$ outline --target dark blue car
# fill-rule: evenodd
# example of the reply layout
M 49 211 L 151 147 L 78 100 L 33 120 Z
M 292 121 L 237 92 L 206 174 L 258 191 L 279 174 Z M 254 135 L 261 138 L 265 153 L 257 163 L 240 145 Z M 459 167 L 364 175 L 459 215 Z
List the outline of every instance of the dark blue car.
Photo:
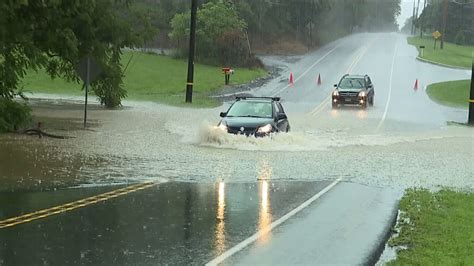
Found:
M 280 97 L 237 97 L 236 101 L 231 105 L 227 112 L 221 112 L 220 115 L 222 119 L 218 125 L 219 128 L 231 134 L 240 134 L 249 136 L 251 135 L 259 137 L 269 135 L 270 133 L 281 132 L 288 132 L 290 128 L 287 116 L 280 102 Z

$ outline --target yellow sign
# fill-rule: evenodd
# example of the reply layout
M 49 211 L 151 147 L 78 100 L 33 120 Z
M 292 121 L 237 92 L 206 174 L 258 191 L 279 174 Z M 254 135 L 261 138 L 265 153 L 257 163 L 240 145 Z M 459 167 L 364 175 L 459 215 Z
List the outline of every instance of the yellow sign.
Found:
M 436 31 L 432 33 L 432 35 L 435 39 L 439 39 L 442 35 L 439 31 Z

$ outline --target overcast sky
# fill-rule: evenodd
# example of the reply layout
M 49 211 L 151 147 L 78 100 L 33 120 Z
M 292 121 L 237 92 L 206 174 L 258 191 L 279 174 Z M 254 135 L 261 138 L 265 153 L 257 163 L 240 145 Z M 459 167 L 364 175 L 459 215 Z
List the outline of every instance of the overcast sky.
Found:
M 401 15 L 399 16 L 397 20 L 399 27 L 399 28 L 403 27 L 406 20 L 407 19 L 412 16 L 413 8 L 413 0 L 402 0 L 401 3 Z M 420 1 L 420 6 L 424 5 L 423 4 L 423 0 Z

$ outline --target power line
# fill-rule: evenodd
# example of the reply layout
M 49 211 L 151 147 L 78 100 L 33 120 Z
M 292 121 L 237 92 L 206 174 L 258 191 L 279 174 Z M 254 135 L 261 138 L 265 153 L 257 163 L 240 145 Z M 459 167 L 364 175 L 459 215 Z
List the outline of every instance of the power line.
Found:
M 460 5 L 469 5 L 474 4 L 474 2 L 462 3 L 455 0 L 449 0 L 450 3 L 452 3 Z

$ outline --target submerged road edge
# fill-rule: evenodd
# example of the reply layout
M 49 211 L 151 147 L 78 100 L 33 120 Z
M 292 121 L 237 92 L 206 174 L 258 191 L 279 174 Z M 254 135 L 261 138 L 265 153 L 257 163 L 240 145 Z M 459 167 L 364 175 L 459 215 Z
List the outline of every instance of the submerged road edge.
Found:
M 398 215 L 400 200 L 400 199 L 396 201 L 396 204 L 392 207 L 391 216 L 386 226 L 384 231 L 385 231 L 380 239 L 379 243 L 377 243 L 377 248 L 374 249 L 373 253 L 369 256 L 364 264 L 365 265 L 376 265 L 378 261 L 379 262 L 382 255 L 385 249 L 387 243 L 390 238 L 391 238 L 392 234 L 392 229 L 396 226 Z

